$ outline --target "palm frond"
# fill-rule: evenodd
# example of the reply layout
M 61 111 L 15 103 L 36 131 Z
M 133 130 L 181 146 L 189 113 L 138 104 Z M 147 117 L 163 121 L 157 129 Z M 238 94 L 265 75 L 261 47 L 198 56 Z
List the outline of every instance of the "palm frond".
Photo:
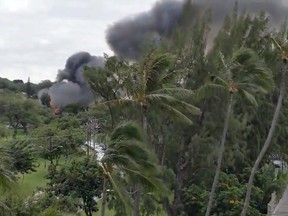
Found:
M 247 91 L 243 89 L 241 89 L 240 91 L 239 89 L 239 94 L 242 96 L 250 103 L 254 106 L 257 107 L 258 105 L 258 104 L 255 98 L 252 94 Z
M 113 164 L 117 166 L 126 166 L 130 167 L 134 169 L 142 169 L 155 171 L 155 164 L 152 162 L 156 162 L 156 158 L 148 148 L 146 141 L 145 134 L 143 130 L 139 125 L 134 122 L 129 121 L 124 123 L 119 126 L 112 132 L 110 140 L 108 143 L 108 149 L 105 154 L 102 161 Z
M 232 60 L 235 64 L 239 65 L 233 69 L 233 78 L 235 82 L 244 83 L 248 83 L 255 84 L 255 86 L 254 91 L 258 91 L 262 93 L 266 93 L 272 91 L 274 88 L 274 82 L 271 70 L 267 67 L 263 61 L 259 59 L 258 55 L 253 50 L 245 48 L 243 48 L 239 50 L 233 55 Z
M 161 78 L 159 82 L 163 85 L 168 84 L 174 83 L 172 82 L 175 81 L 179 75 L 180 73 L 176 70 L 171 71 L 173 72 L 168 72 L 164 74 Z
M 14 183 L 15 183 L 13 173 L 4 167 L 2 166 L 4 165 L 0 165 L 0 189 L 1 187 L 4 191 L 7 190 L 11 189 Z
M 0 188 L 5 191 L 11 189 L 15 182 L 13 173 L 9 170 L 9 165 L 11 158 L 9 150 L 5 148 L 0 148 Z
M 98 103 L 95 105 L 99 107 L 102 106 L 111 106 L 124 107 L 128 106 L 129 107 L 134 106 L 138 106 L 139 104 L 137 100 L 130 99 L 126 98 L 121 98 L 123 99 L 118 99 L 106 101 L 104 102 Z
M 110 147 L 104 156 L 102 161 L 109 162 L 112 164 L 116 164 L 120 166 L 129 166 L 138 167 L 139 165 L 139 161 L 141 160 L 146 161 L 144 160 L 149 160 L 149 157 L 147 157 L 146 151 L 139 145 L 134 141 L 133 143 L 125 142 L 119 142 L 118 141 L 116 145 Z
M 227 81 L 230 82 L 232 81 L 232 75 L 230 70 L 229 65 L 227 65 L 225 58 L 222 52 L 219 53 L 221 62 L 224 67 L 224 70 L 222 74 Z M 221 77 L 215 77 L 219 79 Z
M 113 173 L 107 172 L 106 173 L 109 179 L 112 184 L 113 188 L 117 193 L 121 200 L 124 205 L 127 215 L 131 215 L 132 209 L 132 204 L 131 200 L 124 189 L 125 187 L 123 186 L 122 188 L 122 184 L 119 180 L 118 182 L 117 176 Z M 106 170 L 103 166 L 102 168 L 105 170 Z
M 263 74 L 262 76 L 260 75 L 255 78 L 254 83 L 258 86 L 257 91 L 261 92 L 262 93 L 266 94 L 274 90 L 275 86 L 275 83 L 273 78 L 271 77 L 273 76 L 266 76 Z
M 131 211 L 131 201 L 124 190 L 125 186 L 122 187 L 120 179 L 118 179 L 113 170 L 117 169 L 117 168 L 123 172 L 130 178 L 133 176 L 141 176 L 141 179 L 144 179 L 151 184 L 154 177 L 158 172 L 158 170 L 154 162 L 154 158 L 151 152 L 148 150 L 146 142 L 145 134 L 143 130 L 139 125 L 134 122 L 129 121 L 122 124 L 115 128 L 110 137 L 107 143 L 108 148 L 105 153 L 101 161 L 102 162 L 101 166 L 105 173 L 108 177 L 111 182 L 113 187 L 124 204 L 127 215 L 130 215 Z M 114 167 L 109 170 L 105 167 Z M 156 179 L 154 185 L 157 185 Z
M 11 210 L 4 202 L 5 201 L 0 200 L 0 215 L 7 216 L 12 216 L 14 215 Z
M 244 64 L 248 63 L 252 61 L 256 61 L 254 60 L 259 58 L 258 57 L 256 53 L 251 49 L 247 48 L 240 48 L 240 49 L 233 53 L 232 59 L 231 60 L 232 62 L 236 62 L 242 65 L 246 65 Z
M 132 121 L 128 121 L 124 123 L 123 123 L 117 127 L 115 129 L 112 133 L 111 136 L 111 140 L 118 140 L 119 138 L 123 139 L 124 138 L 128 140 L 134 139 L 142 142 L 146 142 L 145 137 L 143 129 L 136 123 Z
M 214 75 L 210 75 L 211 78 L 210 78 L 212 82 L 212 83 L 216 84 L 221 85 L 224 87 L 224 86 L 228 87 L 229 83 L 228 85 L 228 81 L 227 81 L 221 77 L 219 76 Z M 205 83 L 208 84 L 210 83 Z
M 281 34 L 280 37 L 276 37 L 278 38 L 271 37 L 273 43 L 276 47 L 281 53 L 282 59 L 286 59 L 287 61 L 288 57 L 288 42 L 287 33 L 285 30 L 285 33 Z
M 277 38 L 271 37 L 271 39 L 272 41 L 275 46 L 276 47 L 281 51 L 282 51 L 282 47 L 281 46 L 276 39 Z
M 168 114 L 171 118 L 181 122 L 185 123 L 189 125 L 193 125 L 193 124 L 192 120 L 188 118 L 188 117 L 178 110 L 172 106 L 169 105 L 165 103 L 160 103 L 162 104 L 158 104 L 158 105 L 160 109 L 164 109 L 164 112 L 162 113 Z
M 123 171 L 124 168 L 129 168 L 135 170 L 141 170 L 142 168 L 141 169 L 142 164 L 139 163 L 139 160 L 137 160 L 134 158 L 130 156 L 118 153 L 115 152 L 113 153 L 110 152 L 104 159 L 104 156 L 102 162 L 113 167 L 113 171 L 116 166 L 118 169 Z
M 175 109 L 178 109 L 185 110 L 191 114 L 195 115 L 199 115 L 200 113 L 200 109 L 196 107 L 195 106 L 180 100 L 172 96 L 165 94 L 150 94 L 146 96 L 147 101 L 152 105 L 156 105 L 157 107 L 157 103 L 160 104 L 164 104 L 164 103 L 170 106 L 175 106 Z
M 201 86 L 197 91 L 196 89 L 195 96 L 195 100 L 200 101 L 205 98 L 207 98 L 215 96 L 222 96 L 226 94 L 228 94 L 228 87 L 222 85 L 211 83 Z
M 254 83 L 248 83 L 248 81 L 244 80 L 246 81 L 238 84 L 237 85 L 239 90 L 243 89 L 244 90 L 252 92 L 256 92 L 258 91 L 262 93 L 266 93 L 267 91 L 264 89 L 263 89 L 256 84 Z
M 143 169 L 147 172 L 154 173 L 158 172 L 158 167 L 156 166 L 157 162 L 156 156 L 155 155 L 152 151 L 147 148 L 149 147 L 145 145 L 145 143 L 134 140 L 128 140 L 124 143 L 128 146 L 132 146 L 129 148 L 135 148 L 135 150 L 131 151 L 130 158 L 134 160 L 137 164 L 139 168 L 140 169 L 144 170 Z M 138 147 L 138 151 L 137 149 Z
M 122 167 L 129 166 L 138 167 L 138 164 L 134 162 L 134 160 L 130 157 L 125 155 L 121 155 L 119 152 L 108 150 L 104 155 L 102 159 L 101 158 L 101 162 L 105 164 L 109 164 L 111 165 L 115 164 L 115 166 L 122 168 Z
M 98 133 L 94 135 L 93 138 L 94 140 L 100 143 L 104 143 L 105 144 L 109 142 L 110 141 L 110 137 L 106 134 L 100 133 Z
M 126 168 L 125 169 L 126 171 L 132 173 L 133 173 L 139 178 L 140 176 L 140 181 L 144 182 L 144 184 L 149 186 L 152 187 L 157 190 L 157 192 L 163 195 L 169 193 L 169 192 L 163 181 L 154 175 L 148 175 L 144 172 L 139 171 Z
M 194 97 L 195 93 L 191 90 L 182 88 L 161 88 L 163 89 L 156 90 L 150 93 L 151 94 L 164 94 L 175 97 L 175 98 L 180 99 L 185 99 Z
M 152 94 L 146 95 L 146 100 L 151 103 L 166 103 L 178 100 L 175 97 L 171 96 L 172 95 L 157 93 L 159 94 L 154 93 L 156 94 Z
M 193 115 L 200 115 L 200 113 L 201 113 L 199 108 L 193 105 L 180 100 L 176 100 L 174 101 L 170 101 L 166 103 L 171 106 L 172 106 L 176 109 L 182 112 L 182 111 Z
M 143 65 L 143 73 L 145 85 L 145 92 L 149 92 L 155 90 L 159 86 L 162 74 L 166 71 L 173 62 L 174 61 L 174 57 L 172 54 L 168 53 L 163 54 L 156 51 L 152 51 L 147 57 Z

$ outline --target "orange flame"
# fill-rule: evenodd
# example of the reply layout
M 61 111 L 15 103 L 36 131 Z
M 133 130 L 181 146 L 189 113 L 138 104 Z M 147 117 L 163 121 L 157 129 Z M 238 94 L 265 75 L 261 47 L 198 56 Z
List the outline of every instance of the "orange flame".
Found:
M 59 108 L 53 104 L 52 99 L 50 102 L 50 107 L 52 108 L 53 114 L 58 115 L 59 115 L 61 111 L 60 108 Z

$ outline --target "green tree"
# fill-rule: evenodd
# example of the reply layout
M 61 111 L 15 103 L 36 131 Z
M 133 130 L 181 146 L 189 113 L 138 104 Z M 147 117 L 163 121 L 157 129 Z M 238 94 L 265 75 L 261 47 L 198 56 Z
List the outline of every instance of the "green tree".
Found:
M 6 127 L 4 126 L 0 126 L 0 137 L 2 138 L 6 138 L 7 139 L 9 134 L 9 130 L 8 129 L 6 125 Z
M 26 86 L 26 90 L 25 91 L 28 97 L 31 98 L 35 93 L 35 91 L 32 86 L 30 81 L 30 77 L 29 76 L 27 83 L 25 84 Z
M 102 191 L 102 179 L 100 176 L 98 163 L 94 159 L 88 158 L 84 158 L 86 159 L 78 161 L 74 161 L 67 167 L 63 167 L 58 171 L 56 171 L 55 175 L 50 177 L 50 180 L 49 184 L 51 188 L 48 190 L 52 190 L 56 196 L 64 195 L 65 196 L 70 196 L 81 199 L 83 202 L 83 206 L 80 207 L 84 209 L 86 216 L 92 216 L 94 212 L 98 211 L 97 203 L 94 198 L 100 198 Z
M 60 118 L 56 118 L 52 120 L 49 124 L 45 124 L 33 131 L 34 136 L 38 138 L 35 141 L 37 144 L 40 155 L 43 158 L 50 161 L 50 163 L 54 165 L 58 165 L 58 162 L 61 156 L 65 156 L 67 160 L 70 154 L 79 152 L 79 148 L 84 145 L 85 141 L 85 134 L 80 124 L 80 120 L 76 116 L 72 115 L 68 115 Z
M 130 200 L 126 193 L 125 188 L 121 182 L 127 178 L 128 178 L 128 186 L 133 182 L 138 182 L 148 186 L 161 193 L 166 190 L 164 184 L 160 179 L 160 173 L 156 164 L 156 161 L 152 153 L 147 148 L 147 142 L 143 130 L 135 122 L 127 122 L 117 127 L 110 136 L 105 136 L 99 135 L 95 138 L 101 143 L 105 143 L 107 147 L 103 157 L 100 161 L 101 166 L 107 179 L 109 179 L 113 187 L 123 202 L 127 215 L 131 214 Z M 105 205 L 106 187 L 103 190 L 103 196 L 102 215 L 105 215 Z
M 25 172 L 26 174 L 37 171 L 36 170 L 36 168 L 38 164 L 36 162 L 37 158 L 36 157 L 36 151 L 33 145 L 27 141 L 20 141 L 16 142 L 13 142 L 9 149 L 12 161 L 12 165 L 14 172 L 19 173 L 20 173 L 24 176 Z
M 227 107 L 223 131 L 221 139 L 216 171 L 207 207 L 206 216 L 210 216 L 210 213 L 221 168 L 222 159 L 224 154 L 226 137 L 233 104 L 234 95 L 239 95 L 246 99 L 254 105 L 258 105 L 254 96 L 256 92 L 266 93 L 273 89 L 273 80 L 271 74 L 271 72 L 258 57 L 256 53 L 249 49 L 242 48 L 234 53 L 230 60 L 225 60 L 223 55 L 221 53 L 221 62 L 223 66 L 223 72 L 218 75 L 211 75 L 209 79 L 213 81 L 199 88 L 196 97 L 203 98 L 209 94 L 212 95 L 216 92 L 226 95 L 227 100 Z
M 235 215 L 239 215 L 241 211 L 242 200 L 243 198 L 243 194 L 246 188 L 239 180 L 235 174 L 229 174 L 221 172 L 219 176 L 219 182 L 217 186 L 217 190 L 218 192 L 215 197 L 215 203 L 211 211 L 211 215 L 221 215 L 226 216 Z M 204 186 L 198 186 L 193 184 L 184 189 L 183 199 L 186 210 L 189 215 L 193 215 L 197 216 L 204 215 L 206 210 L 207 204 L 207 200 L 209 196 L 209 191 L 205 190 Z M 262 196 L 262 189 L 254 187 L 253 192 L 254 203 L 252 207 L 249 211 L 249 215 L 257 216 L 261 215 L 257 208 Z
M 126 61 L 118 59 L 116 56 L 109 57 L 105 54 L 106 63 L 104 68 L 94 68 L 86 67 L 84 73 L 92 89 L 95 94 L 97 99 L 103 101 L 107 101 L 114 100 L 121 97 L 124 89 L 124 81 L 129 75 L 128 71 L 129 67 L 128 63 Z M 113 130 L 118 119 L 119 115 L 119 110 L 116 108 L 108 104 L 107 106 L 109 111 L 111 122 L 111 130 Z
M 40 115 L 41 111 L 41 108 L 38 102 L 36 100 L 23 98 L 23 96 L 18 94 L 12 93 L 5 93 L 0 96 L 0 108 L 1 116 L 4 120 L 6 122 L 14 129 L 13 137 L 16 138 L 19 129 L 23 129 L 24 132 L 27 133 L 29 127 L 37 127 L 41 121 Z
M 0 78 L 0 89 L 5 90 L 9 90 L 13 92 L 19 92 L 21 89 L 21 85 L 24 85 L 20 83 L 15 83 L 5 78 Z
M 123 82 L 122 97 L 118 99 L 110 100 L 103 103 L 109 106 L 124 106 L 132 108 L 136 108 L 136 118 L 140 117 L 144 131 L 147 133 L 148 127 L 147 113 L 152 110 L 157 110 L 159 114 L 167 114 L 172 118 L 177 119 L 189 124 L 192 124 L 192 120 L 182 113 L 186 113 L 198 115 L 199 113 L 199 109 L 183 100 L 185 98 L 190 97 L 194 94 L 189 90 L 182 88 L 177 88 L 171 85 L 171 80 L 175 79 L 175 73 L 167 70 L 174 63 L 174 59 L 173 55 L 167 53 L 163 54 L 158 50 L 152 50 L 141 63 L 132 65 L 128 68 L 127 77 Z M 134 201 L 134 216 L 138 216 L 140 211 L 141 186 L 136 184 L 137 190 Z
M 49 89 L 53 84 L 54 83 L 49 80 L 44 80 L 39 83 L 35 85 L 35 88 L 37 92 L 43 89 Z
M 276 48 L 280 50 L 281 54 L 281 58 L 282 64 L 281 73 L 282 79 L 281 77 L 280 90 L 277 105 L 274 114 L 269 131 L 264 144 L 252 168 L 247 187 L 247 190 L 245 199 L 243 209 L 241 213 L 241 216 L 246 216 L 249 205 L 252 187 L 253 185 L 254 177 L 259 166 L 259 165 L 263 158 L 271 142 L 275 129 L 277 123 L 280 115 L 284 97 L 285 96 L 286 88 L 286 80 L 288 56 L 288 51 L 287 34 L 283 34 L 281 40 L 272 38 L 273 41 Z

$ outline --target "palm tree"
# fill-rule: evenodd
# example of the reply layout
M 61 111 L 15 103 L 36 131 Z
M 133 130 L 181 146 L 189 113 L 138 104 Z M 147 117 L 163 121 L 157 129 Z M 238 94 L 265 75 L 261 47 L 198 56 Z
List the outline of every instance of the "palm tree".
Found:
M 281 112 L 282 104 L 283 100 L 286 90 L 286 79 L 288 55 L 288 44 L 287 35 L 284 35 L 284 40 L 271 38 L 275 46 L 281 51 L 282 57 L 282 63 L 281 74 L 282 78 L 281 80 L 279 96 L 277 104 L 271 124 L 269 131 L 264 144 L 254 164 L 248 181 L 246 194 L 243 208 L 241 214 L 241 216 L 246 216 L 248 209 L 250 201 L 251 194 L 254 178 L 259 165 L 263 158 L 271 142 L 272 137 L 274 133 L 275 128 Z
M 225 148 L 225 144 L 227 132 L 229 125 L 229 121 L 233 107 L 235 96 L 237 94 L 246 99 L 255 106 L 257 106 L 256 100 L 253 94 L 257 92 L 266 93 L 273 88 L 273 82 L 270 70 L 264 66 L 263 62 L 259 60 L 258 56 L 251 49 L 241 48 L 233 54 L 230 59 L 226 60 L 220 52 L 221 61 L 224 69 L 223 73 L 216 75 L 210 75 L 210 82 L 201 87 L 196 93 L 196 98 L 200 99 L 209 96 L 215 95 L 215 92 L 226 95 L 228 100 L 227 105 L 224 126 L 221 139 L 219 153 L 216 170 L 211 190 L 205 215 L 209 216 L 211 211 L 213 201 L 215 192 L 218 182 L 218 180 L 221 169 L 222 160 Z
M 121 182 L 122 178 L 119 179 L 119 173 L 123 175 L 127 178 L 132 178 L 145 183 L 146 184 L 160 192 L 166 191 L 164 186 L 158 175 L 159 175 L 159 171 L 152 153 L 148 150 L 145 136 L 143 130 L 134 122 L 126 122 L 116 128 L 115 129 L 110 136 L 104 135 L 96 135 L 96 141 L 106 144 L 107 148 L 104 155 L 100 161 L 100 165 L 104 173 L 106 180 L 110 180 L 113 187 L 123 202 L 124 203 L 127 215 L 131 214 L 130 200 Z M 102 202 L 106 202 L 107 181 L 103 189 L 103 198 Z M 101 215 L 105 215 L 105 205 L 102 205 Z
M 161 52 L 153 50 L 147 56 L 141 63 L 131 65 L 128 69 L 127 77 L 123 83 L 125 94 L 125 96 L 119 99 L 115 99 L 101 103 L 110 106 L 121 106 L 136 107 L 140 113 L 143 130 L 147 133 L 147 114 L 149 110 L 156 110 L 160 114 L 170 115 L 169 117 L 180 120 L 188 124 L 192 124 L 192 120 L 182 113 L 190 113 L 188 114 L 200 115 L 200 112 L 198 108 L 182 100 L 185 98 L 190 98 L 194 95 L 192 91 L 182 88 L 176 88 L 170 84 L 175 77 L 175 72 L 168 72 L 168 69 L 174 61 L 174 56 L 168 53 L 162 54 Z M 140 201 L 141 193 L 141 187 L 139 184 L 135 186 L 137 191 L 135 195 L 134 204 L 133 216 L 139 216 Z
M 6 192 L 6 191 L 11 189 L 14 182 L 14 178 L 12 172 L 7 168 L 10 161 L 10 156 L 9 151 L 4 148 L 0 148 L 0 189 L 2 192 Z M 13 215 L 11 211 L 7 205 L 1 200 L 0 201 L 0 215 L 6 215 L 8 216 Z

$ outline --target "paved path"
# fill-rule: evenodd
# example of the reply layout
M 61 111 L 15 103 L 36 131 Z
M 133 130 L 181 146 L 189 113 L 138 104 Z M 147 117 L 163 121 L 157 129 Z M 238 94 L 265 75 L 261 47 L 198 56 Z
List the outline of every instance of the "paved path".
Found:
M 273 213 L 273 216 L 288 216 L 288 187 L 287 187 L 283 195 L 275 209 Z

